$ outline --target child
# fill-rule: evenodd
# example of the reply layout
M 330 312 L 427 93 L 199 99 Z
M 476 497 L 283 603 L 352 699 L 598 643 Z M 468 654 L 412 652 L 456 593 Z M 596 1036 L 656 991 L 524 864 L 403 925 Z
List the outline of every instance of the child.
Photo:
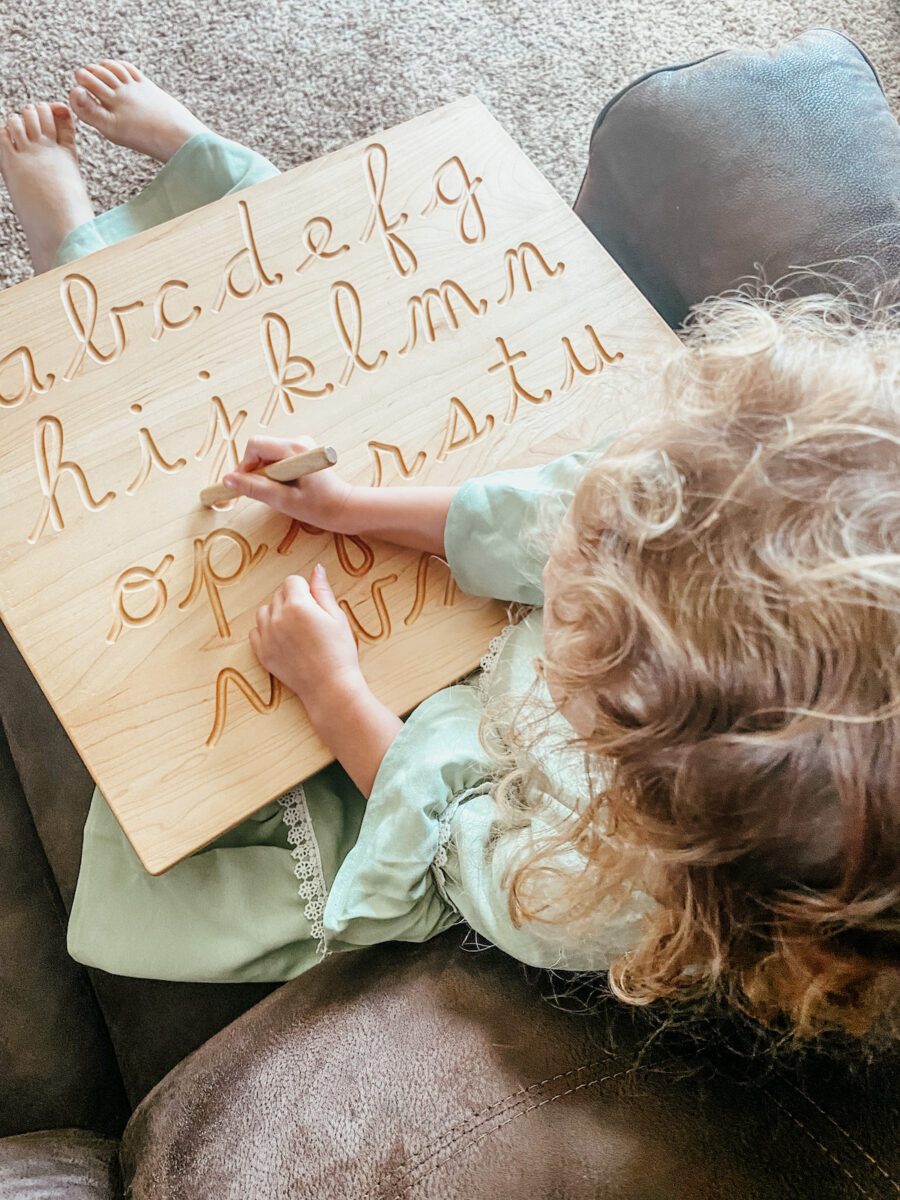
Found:
M 375 536 L 445 556 L 464 591 L 534 606 L 493 645 L 480 676 L 431 696 L 403 723 L 374 697 L 360 671 L 353 635 L 320 567 L 308 580 L 292 575 L 259 612 L 250 642 L 261 663 L 296 692 L 338 761 L 159 878 L 146 875 L 98 791 L 92 801 L 68 939 L 74 958 L 111 971 L 173 980 L 289 979 L 331 952 L 391 939 L 424 940 L 462 919 L 509 953 L 537 966 L 608 972 L 612 989 L 624 1002 L 715 998 L 805 1038 L 833 1028 L 858 1036 L 896 1035 L 900 976 L 900 829 L 897 647 L 900 643 L 900 339 L 889 326 L 860 326 L 851 305 L 830 298 L 756 305 L 738 297 L 715 302 L 695 318 L 687 353 L 668 365 L 661 414 L 607 443 L 531 470 L 505 471 L 452 488 L 371 489 L 348 486 L 333 469 L 286 486 L 247 473 L 311 442 L 252 437 L 240 467 L 225 479 L 235 491 L 327 530 Z M 119 143 L 152 153 L 168 164 L 137 200 L 92 220 L 78 197 L 71 119 L 61 106 L 38 106 L 0 134 L 0 161 L 39 268 L 64 261 L 273 173 L 264 160 L 212 134 L 128 64 L 109 62 L 80 71 L 70 101 L 79 116 Z

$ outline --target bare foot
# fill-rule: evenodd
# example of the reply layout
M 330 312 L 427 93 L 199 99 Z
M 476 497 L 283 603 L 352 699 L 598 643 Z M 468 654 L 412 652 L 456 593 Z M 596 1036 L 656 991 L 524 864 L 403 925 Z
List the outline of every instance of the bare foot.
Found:
M 191 137 L 208 129 L 185 106 L 161 89 L 128 62 L 104 60 L 100 63 L 77 69 L 74 76 L 78 84 L 70 93 L 69 100 L 78 118 L 94 127 L 108 140 L 165 162 Z
M 70 110 L 62 103 L 27 104 L 20 114 L 11 115 L 0 132 L 0 171 L 10 193 L 15 212 L 24 229 L 36 274 L 48 270 L 62 241 L 75 228 L 95 216 L 80 171 L 75 142 L 74 122 Z

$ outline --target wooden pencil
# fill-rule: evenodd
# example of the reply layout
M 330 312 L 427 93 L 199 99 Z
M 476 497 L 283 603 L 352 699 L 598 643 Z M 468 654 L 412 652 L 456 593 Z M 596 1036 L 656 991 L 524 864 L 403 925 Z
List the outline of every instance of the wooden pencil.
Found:
M 336 464 L 337 460 L 337 453 L 331 445 L 323 445 L 269 464 L 249 474 L 260 474 L 279 482 L 291 482 Z M 218 483 L 203 488 L 200 494 L 201 503 L 207 507 L 236 498 L 239 494 L 222 483 Z

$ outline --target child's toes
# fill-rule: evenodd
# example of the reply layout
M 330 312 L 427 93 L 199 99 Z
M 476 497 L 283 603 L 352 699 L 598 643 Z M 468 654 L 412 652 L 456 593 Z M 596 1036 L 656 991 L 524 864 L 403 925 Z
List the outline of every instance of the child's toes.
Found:
M 68 98 L 69 106 L 76 116 L 83 120 L 87 120 L 87 114 L 92 114 L 98 107 L 97 103 L 84 87 L 79 86 L 71 88 Z
M 112 115 L 85 87 L 77 86 L 69 93 L 69 102 L 73 111 L 81 121 L 96 128 L 103 136 L 108 136 L 114 124 L 114 119 Z
M 114 90 L 97 72 L 102 70 L 112 78 L 116 78 L 103 68 L 92 66 L 88 68 L 80 68 L 75 71 L 75 80 L 100 104 L 107 105 L 114 99 Z
M 72 109 L 60 101 L 54 101 L 49 107 L 56 133 L 56 138 L 60 145 L 74 146 L 74 119 L 72 115 Z
M 41 136 L 41 131 L 40 120 L 35 104 L 26 104 L 22 110 L 22 120 L 27 137 L 31 141 L 38 141 Z
M 55 139 L 56 135 L 56 130 L 54 117 L 49 103 L 41 102 L 35 106 L 36 108 L 41 132 L 43 136 Z
M 128 83 L 132 82 L 132 78 L 127 69 L 124 63 L 116 60 L 101 60 L 101 66 L 114 75 L 120 83 Z
M 99 64 L 90 64 L 89 69 L 93 75 L 99 79 L 114 93 L 119 87 L 122 81 L 118 75 L 111 70 L 107 66 Z
M 26 143 L 26 138 L 25 129 L 21 117 L 17 114 L 11 114 L 7 121 L 7 129 L 13 145 L 16 150 L 22 150 Z
M 48 106 L 51 112 L 51 118 L 54 124 L 55 137 L 60 145 L 73 150 L 76 142 L 75 125 L 71 109 L 65 104 L 61 102 L 55 102 Z

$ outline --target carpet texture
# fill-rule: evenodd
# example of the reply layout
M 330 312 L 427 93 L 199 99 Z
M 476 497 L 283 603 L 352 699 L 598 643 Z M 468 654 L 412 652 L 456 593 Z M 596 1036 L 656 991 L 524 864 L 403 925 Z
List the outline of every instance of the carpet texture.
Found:
M 130 59 L 223 135 L 247 143 L 285 170 L 467 94 L 475 93 L 571 204 L 583 174 L 591 125 L 604 101 L 632 78 L 654 67 L 691 60 L 729 46 L 772 46 L 812 26 L 827 26 L 848 34 L 866 51 L 877 68 L 895 113 L 900 107 L 900 18 L 896 0 L 597 0 L 299 0 L 219 0 L 215 5 L 179 0 L 0 0 L 0 118 L 30 100 L 66 98 L 75 68 L 106 57 Z M 106 143 L 83 125 L 78 138 L 84 171 L 96 212 L 124 201 L 154 175 L 153 161 Z M 31 276 L 30 261 L 5 190 L 0 188 L 0 288 Z

